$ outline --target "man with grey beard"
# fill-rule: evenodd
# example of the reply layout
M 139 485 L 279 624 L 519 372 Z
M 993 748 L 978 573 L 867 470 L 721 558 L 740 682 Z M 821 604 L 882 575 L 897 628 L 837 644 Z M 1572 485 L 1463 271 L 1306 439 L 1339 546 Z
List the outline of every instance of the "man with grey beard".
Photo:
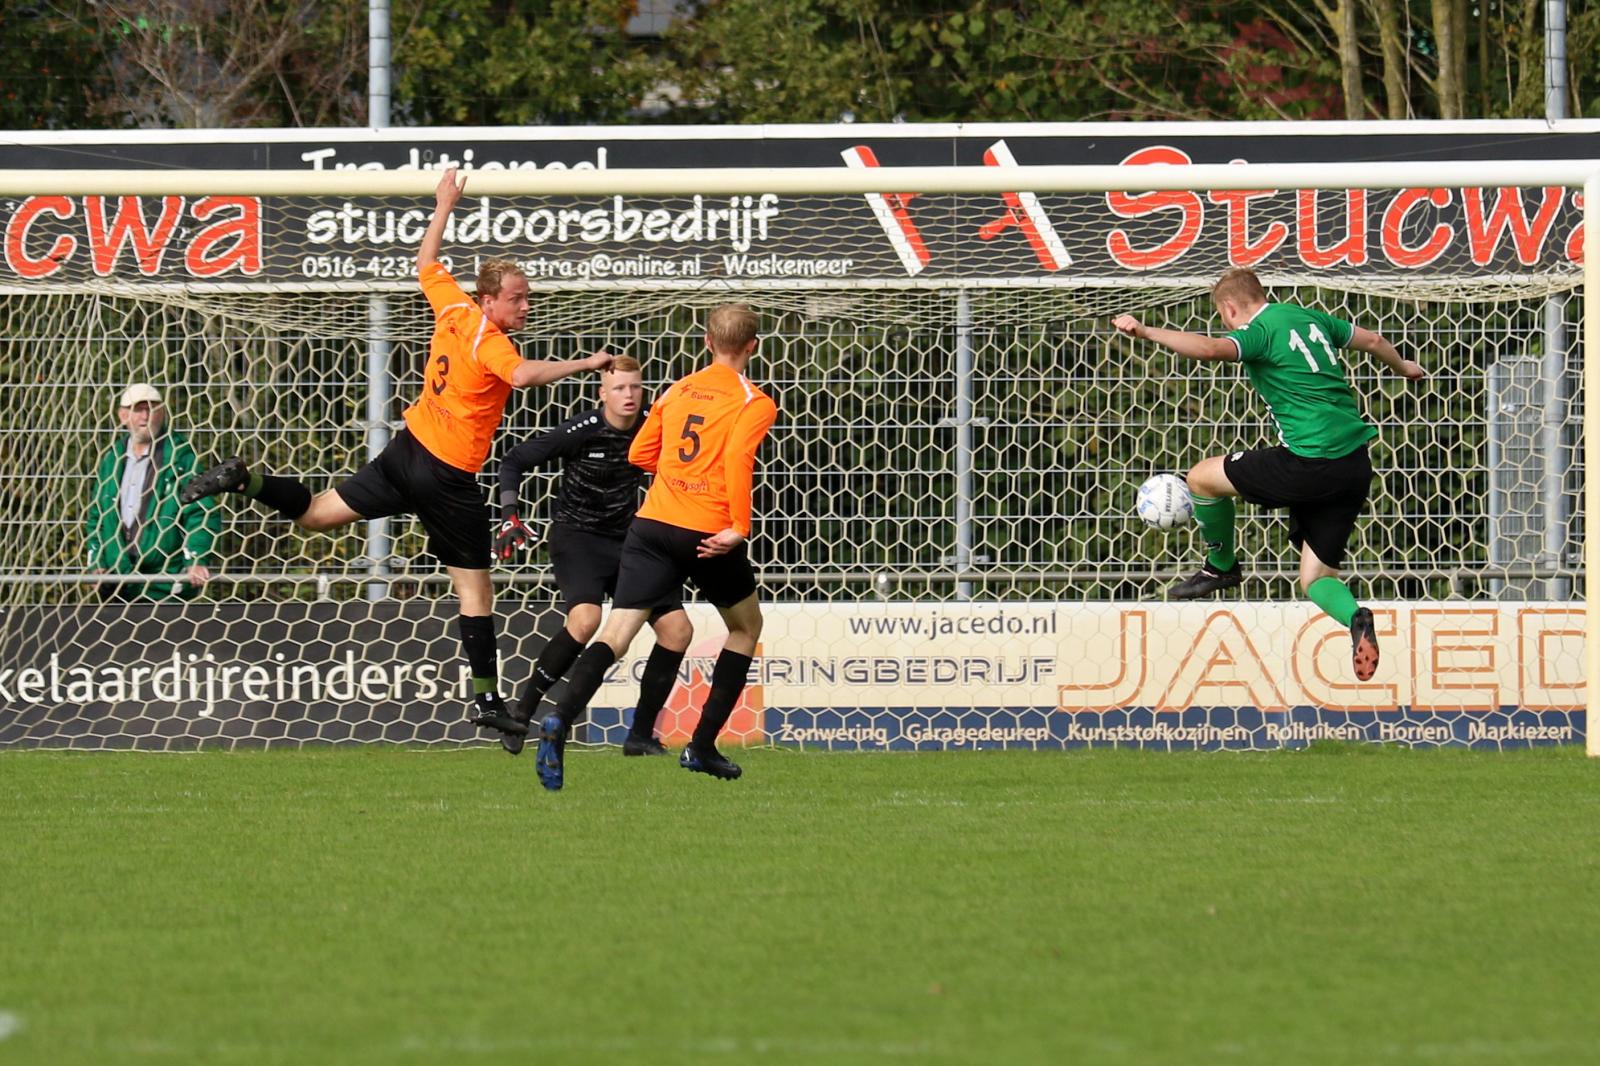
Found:
M 120 396 L 117 414 L 120 430 L 97 464 L 95 490 L 88 511 L 88 568 L 94 574 L 174 575 L 177 581 L 104 583 L 99 586 L 103 599 L 129 600 L 191 598 L 211 579 L 210 561 L 214 542 L 221 529 L 220 511 L 215 497 L 181 504 L 178 488 L 199 470 L 199 461 L 185 437 L 167 426 L 167 413 L 159 390 L 146 382 L 129 385 Z

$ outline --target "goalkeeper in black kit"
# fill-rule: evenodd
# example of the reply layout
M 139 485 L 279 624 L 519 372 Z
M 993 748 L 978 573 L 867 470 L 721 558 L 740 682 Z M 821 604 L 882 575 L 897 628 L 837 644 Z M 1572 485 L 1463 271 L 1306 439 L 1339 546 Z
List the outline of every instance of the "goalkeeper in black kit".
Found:
M 519 490 L 528 470 L 560 462 L 562 466 L 548 538 L 549 553 L 566 615 L 565 626 L 542 648 L 524 694 L 510 716 L 521 725 L 531 722 L 545 693 L 563 677 L 600 627 L 602 599 L 614 592 L 623 542 L 638 507 L 645 472 L 627 461 L 630 446 L 644 420 L 642 377 L 638 361 L 620 356 L 602 376 L 601 405 L 518 445 L 505 455 L 498 472 L 502 519 L 495 536 L 494 553 L 503 562 L 535 540 L 523 519 Z M 638 702 L 623 750 L 629 756 L 661 754 L 666 750 L 654 734 L 655 722 L 671 691 L 692 635 L 692 626 L 679 600 L 656 606 L 649 618 L 657 639 L 641 679 Z M 521 752 L 524 736 L 506 732 L 501 745 L 513 755 Z

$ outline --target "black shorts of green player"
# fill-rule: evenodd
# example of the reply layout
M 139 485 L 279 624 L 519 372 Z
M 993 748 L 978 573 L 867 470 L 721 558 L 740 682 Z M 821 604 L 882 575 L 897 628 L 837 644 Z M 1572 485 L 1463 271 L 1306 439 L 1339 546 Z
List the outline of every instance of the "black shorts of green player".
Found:
M 1193 599 L 1241 586 L 1245 574 L 1234 549 L 1235 499 L 1289 512 L 1290 537 L 1300 550 L 1299 584 L 1310 600 L 1351 631 L 1353 672 L 1360 682 L 1371 679 L 1380 661 L 1373 612 L 1361 606 L 1340 576 L 1350 536 L 1365 505 L 1373 476 L 1367 444 L 1379 434 L 1366 420 L 1347 377 L 1341 348 L 1367 352 L 1407 380 L 1420 381 L 1426 374 L 1416 362 L 1403 358 L 1383 336 L 1314 308 L 1269 301 L 1255 273 L 1237 267 L 1224 273 L 1212 290 L 1212 302 L 1229 332 L 1220 337 L 1149 326 L 1130 315 L 1117 316 L 1112 325 L 1126 336 L 1154 342 L 1187 357 L 1209 362 L 1241 364 L 1249 383 L 1265 400 L 1281 446 L 1215 455 L 1196 464 L 1186 477 L 1206 555 L 1201 569 L 1169 589 L 1171 599 Z
M 1334 570 L 1342 569 L 1349 540 L 1366 505 L 1374 473 L 1366 443 L 1349 454 L 1331 459 L 1298 455 L 1283 446 L 1233 453 L 1223 460 L 1223 470 L 1243 501 L 1263 508 L 1286 510 L 1289 521 L 1289 539 L 1298 551 L 1308 544 L 1318 559 Z

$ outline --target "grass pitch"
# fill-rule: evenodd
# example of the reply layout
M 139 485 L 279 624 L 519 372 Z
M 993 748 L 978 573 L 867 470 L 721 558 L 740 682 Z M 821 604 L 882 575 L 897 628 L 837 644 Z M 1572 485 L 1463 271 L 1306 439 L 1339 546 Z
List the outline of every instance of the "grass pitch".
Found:
M 747 777 L 731 785 L 682 772 L 671 761 L 574 752 L 565 793 L 540 791 L 529 754 L 347 749 L 187 755 L 0 753 L 0 1063 L 468 1063 L 859 1062 L 1328 1063 L 1576 1063 L 1600 1061 L 1600 769 L 1574 750 L 1495 754 L 1328 748 L 1257 756 L 1096 752 L 839 755 L 762 750 L 741 754 Z

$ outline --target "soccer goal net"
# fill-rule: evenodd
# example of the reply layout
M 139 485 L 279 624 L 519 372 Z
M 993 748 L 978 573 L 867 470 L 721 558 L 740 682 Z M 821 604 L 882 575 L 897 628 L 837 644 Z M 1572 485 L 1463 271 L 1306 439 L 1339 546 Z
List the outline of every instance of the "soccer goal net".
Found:
M 708 309 L 741 301 L 760 313 L 764 333 L 751 371 L 782 411 L 759 460 L 753 549 L 768 617 L 752 682 L 730 728 L 746 742 L 845 748 L 1131 745 L 1263 749 L 1334 738 L 1486 746 L 1582 740 L 1591 671 L 1585 645 L 1585 330 L 1594 331 L 1594 178 L 1581 164 L 1289 167 L 1009 167 L 1001 142 L 995 167 L 890 169 L 852 148 L 837 171 L 475 172 L 445 234 L 446 263 L 467 289 L 484 257 L 516 258 L 534 293 L 519 348 L 529 358 L 565 358 L 603 348 L 639 358 L 651 391 L 702 365 Z M 475 743 L 449 585 L 409 517 L 310 534 L 235 496 L 212 508 L 168 505 L 173 472 L 235 454 L 323 490 L 353 473 L 386 441 L 422 388 L 432 318 L 415 282 L 415 250 L 429 216 L 435 174 L 167 172 L 0 174 L 0 337 L 5 388 L 0 391 L 0 746 L 153 747 L 342 741 Z M 1241 591 L 1198 603 L 1169 603 L 1167 592 L 1204 554 L 1192 526 L 1161 532 L 1135 517 L 1134 489 L 1153 472 L 1183 473 L 1206 456 L 1275 444 L 1269 413 L 1236 364 L 1191 362 L 1113 330 L 1117 313 L 1172 328 L 1220 334 L 1209 286 L 1232 265 L 1255 269 L 1273 301 L 1308 304 L 1390 338 L 1429 378 L 1408 383 L 1356 350 L 1337 357 L 1377 437 L 1373 489 L 1346 556 L 1353 591 L 1375 611 L 1385 659 L 1369 683 L 1350 677 L 1348 632 L 1305 600 L 1284 514 L 1240 506 Z M 504 687 L 517 688 L 562 616 L 547 558 L 540 552 L 495 572 Z M 506 448 L 597 402 L 597 382 L 580 377 L 515 394 L 482 479 L 487 489 Z M 662 722 L 669 741 L 691 730 L 723 631 L 713 610 L 694 602 L 697 637 Z M 135 382 L 153 385 L 164 407 L 154 471 L 130 486 L 118 397 Z M 585 738 L 614 743 L 629 717 L 649 637 L 642 637 L 595 700 Z M 523 488 L 542 516 L 557 470 Z

